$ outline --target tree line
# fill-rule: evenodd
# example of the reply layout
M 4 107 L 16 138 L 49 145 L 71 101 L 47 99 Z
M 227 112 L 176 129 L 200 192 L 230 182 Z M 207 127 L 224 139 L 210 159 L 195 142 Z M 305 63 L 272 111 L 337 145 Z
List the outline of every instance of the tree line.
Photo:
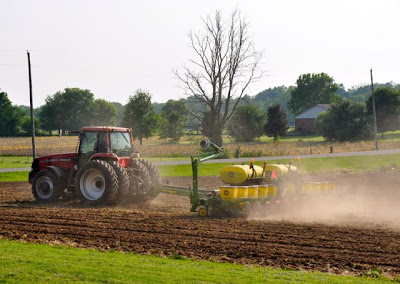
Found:
M 320 103 L 332 104 L 330 110 L 320 115 L 317 119 L 317 129 L 327 140 L 348 141 L 371 138 L 372 129 L 372 101 L 370 93 L 372 86 L 362 86 L 344 91 L 334 82 L 333 78 L 324 73 L 320 74 L 304 74 L 299 77 L 295 86 L 287 87 L 283 86 L 267 89 L 252 97 L 247 95 L 241 100 L 226 125 L 225 129 L 229 135 L 239 141 L 252 141 L 265 134 L 272 137 L 276 141 L 278 137 L 286 134 L 289 127 L 290 118 Z M 152 96 L 148 91 L 137 90 L 128 100 L 126 105 L 95 98 L 91 91 L 77 88 L 67 88 L 47 97 L 44 105 L 35 110 L 37 134 L 42 135 L 61 129 L 65 131 L 77 130 L 84 126 L 105 125 L 115 125 L 133 128 L 133 135 L 142 143 L 143 139 L 158 134 L 161 139 L 168 139 L 172 141 L 179 141 L 185 130 L 197 130 L 202 133 L 207 133 L 207 126 L 212 125 L 212 121 L 201 125 L 190 116 L 190 109 L 202 107 L 190 98 L 178 100 L 170 100 L 165 103 L 155 103 L 151 101 Z M 388 131 L 400 129 L 400 86 L 392 83 L 377 84 L 378 88 L 375 93 L 376 103 L 378 131 L 382 133 Z M 31 135 L 31 124 L 28 106 L 13 106 L 6 93 L 0 92 L 0 136 L 22 136 Z M 363 103 L 357 101 L 360 96 L 367 98 Z M 351 100 L 354 93 L 357 100 Z

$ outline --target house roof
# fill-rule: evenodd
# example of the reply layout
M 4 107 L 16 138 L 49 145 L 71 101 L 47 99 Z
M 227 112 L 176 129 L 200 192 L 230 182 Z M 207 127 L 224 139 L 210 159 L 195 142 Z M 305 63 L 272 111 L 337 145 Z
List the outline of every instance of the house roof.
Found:
M 295 119 L 304 119 L 317 118 L 318 115 L 322 112 L 324 112 L 330 109 L 331 105 L 329 104 L 318 104 L 309 109 L 296 116 Z

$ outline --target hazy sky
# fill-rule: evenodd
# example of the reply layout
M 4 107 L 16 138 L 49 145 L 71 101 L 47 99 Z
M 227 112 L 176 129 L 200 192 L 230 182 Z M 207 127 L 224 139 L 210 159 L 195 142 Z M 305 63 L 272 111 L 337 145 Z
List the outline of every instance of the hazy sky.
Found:
M 96 97 L 125 104 L 136 89 L 149 90 L 153 95 L 153 100 L 159 102 L 183 97 L 179 82 L 173 75 L 173 70 L 180 70 L 181 66 L 194 56 L 189 46 L 188 36 L 189 30 L 202 30 L 202 18 L 220 9 L 227 16 L 237 7 L 250 23 L 250 30 L 257 49 L 264 52 L 263 68 L 267 71 L 267 76 L 252 86 L 246 94 L 253 95 L 267 88 L 282 85 L 294 85 L 299 74 L 325 72 L 347 88 L 361 84 L 369 83 L 369 68 L 374 68 L 374 82 L 400 82 L 400 1 L 394 0 L 367 1 L 363 0 L 329 1 L 294 0 L 272 1 L 260 0 L 230 1 L 224 0 L 180 1 L 176 0 L 164 1 L 100 1 L 78 0 L 74 1 L 38 0 L 33 1 L 11 0 L 0 0 L 0 88 L 7 93 L 14 104 L 29 104 L 28 76 L 26 50 L 30 49 L 33 77 L 34 107 L 42 105 L 46 97 L 67 87 L 77 87 L 91 90 Z

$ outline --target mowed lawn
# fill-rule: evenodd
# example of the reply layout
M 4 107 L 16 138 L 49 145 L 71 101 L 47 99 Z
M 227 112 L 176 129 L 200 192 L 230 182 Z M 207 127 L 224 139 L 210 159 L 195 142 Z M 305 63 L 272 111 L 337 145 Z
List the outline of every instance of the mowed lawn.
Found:
M 254 266 L 246 266 L 227 263 L 219 263 L 204 261 L 183 259 L 180 255 L 170 258 L 117 252 L 113 251 L 104 252 L 88 249 L 80 249 L 61 246 L 53 246 L 41 244 L 30 244 L 0 239 L 0 283 L 41 283 L 45 282 L 52 283 L 390 283 L 394 281 L 373 272 L 366 271 L 364 277 L 345 276 L 303 271 L 294 271 Z M 379 279 L 365 277 L 369 275 Z

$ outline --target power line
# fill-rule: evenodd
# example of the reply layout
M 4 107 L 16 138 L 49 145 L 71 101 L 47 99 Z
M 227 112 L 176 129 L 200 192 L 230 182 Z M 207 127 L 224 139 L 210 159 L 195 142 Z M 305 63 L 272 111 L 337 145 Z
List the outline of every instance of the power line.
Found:
M 0 49 L 0 52 L 8 52 L 21 51 L 25 52 L 27 50 L 23 49 Z

